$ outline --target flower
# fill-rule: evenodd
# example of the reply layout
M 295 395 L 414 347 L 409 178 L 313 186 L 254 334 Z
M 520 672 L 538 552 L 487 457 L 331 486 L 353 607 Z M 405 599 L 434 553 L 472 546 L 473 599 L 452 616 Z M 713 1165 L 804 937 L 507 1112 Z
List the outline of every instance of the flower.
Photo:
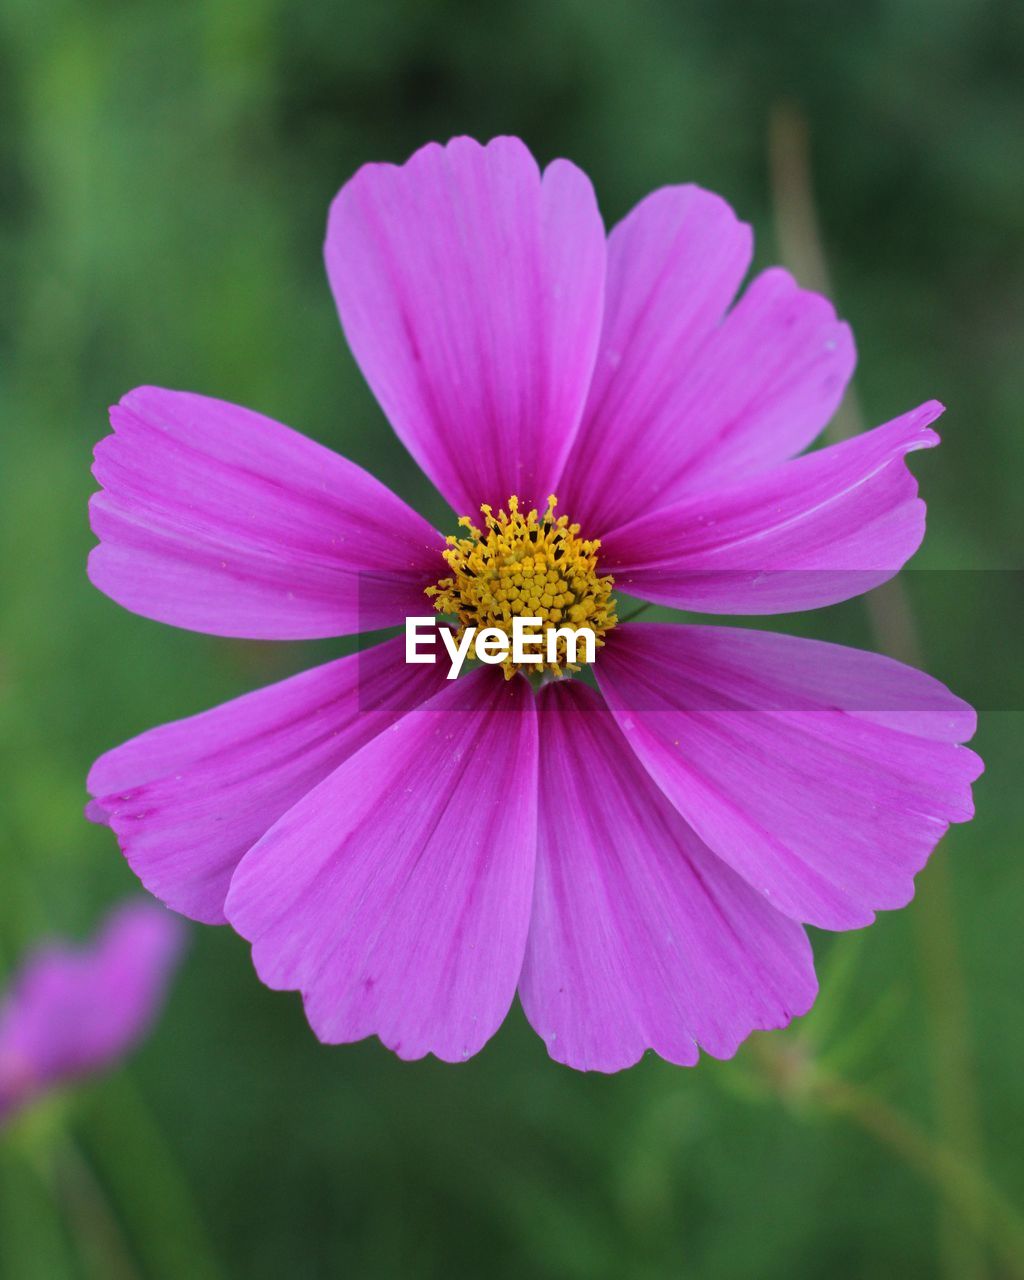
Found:
M 130 901 L 112 911 L 94 942 L 80 949 L 57 943 L 42 946 L 28 957 L 0 1006 L 0 1123 L 27 1104 L 60 1085 L 110 1067 L 127 1054 L 148 1031 L 159 1010 L 183 945 L 184 931 L 180 921 L 153 903 Z
M 829 304 L 776 268 L 761 273 L 731 306 L 751 258 L 751 232 L 719 197 L 691 185 L 654 191 L 606 236 L 588 178 L 562 159 L 542 172 L 521 141 L 458 139 L 421 149 L 403 166 L 367 165 L 341 190 L 329 212 L 327 270 L 349 346 L 396 433 L 461 519 L 462 533 L 445 540 L 399 498 L 351 462 L 255 412 L 193 394 L 143 387 L 112 408 L 113 432 L 96 449 L 91 580 L 117 602 L 151 619 L 217 635 L 277 640 L 337 636 L 392 626 L 437 607 L 504 630 L 527 609 L 551 624 L 588 617 L 601 635 L 590 687 L 561 658 L 540 687 L 517 671 L 480 667 L 451 684 L 433 667 L 404 664 L 401 639 L 389 640 L 203 713 L 147 732 L 102 756 L 89 774 L 90 816 L 111 826 L 141 882 L 171 907 L 202 922 L 228 922 L 248 941 L 264 984 L 300 991 L 315 1034 L 331 1044 L 376 1035 L 402 1057 L 461 1060 L 477 1052 L 501 1024 L 516 993 L 552 1056 L 574 1067 L 611 1071 L 633 1064 L 648 1047 L 676 1064 L 732 1054 L 752 1029 L 782 1026 L 811 1006 L 817 988 L 805 925 L 850 930 L 911 899 L 914 877 L 949 824 L 971 817 L 973 711 L 934 679 L 881 656 L 753 629 L 621 622 L 611 589 L 689 610 L 752 615 L 818 607 L 856 595 L 895 574 L 922 540 L 925 511 L 904 455 L 936 444 L 933 401 L 857 438 L 799 457 L 835 411 L 855 362 L 852 338 Z

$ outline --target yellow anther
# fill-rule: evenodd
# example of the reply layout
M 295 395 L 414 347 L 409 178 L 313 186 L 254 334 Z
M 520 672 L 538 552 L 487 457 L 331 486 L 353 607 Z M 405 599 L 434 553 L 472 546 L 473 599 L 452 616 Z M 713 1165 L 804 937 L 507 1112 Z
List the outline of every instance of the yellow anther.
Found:
M 567 515 L 554 516 L 557 498 L 552 494 L 542 515 L 534 508 L 524 515 L 519 510 L 519 498 L 514 494 L 496 515 L 488 504 L 480 505 L 485 529 L 478 528 L 468 516 L 457 521 L 469 536 L 446 538 L 447 548 L 442 554 L 452 573 L 425 590 L 438 613 L 455 615 L 459 622 L 458 641 L 468 627 L 498 627 L 511 637 L 514 617 L 538 617 L 548 625 L 588 626 L 593 629 L 597 648 L 604 644 L 603 636 L 616 624 L 615 602 L 611 597 L 613 578 L 596 570 L 600 541 L 579 538 L 580 525 L 570 524 Z M 558 677 L 580 668 L 569 661 L 566 640 L 559 639 L 556 662 L 534 662 L 523 668 L 535 672 L 548 670 Z M 510 656 L 502 665 L 507 680 L 512 677 L 518 666 Z

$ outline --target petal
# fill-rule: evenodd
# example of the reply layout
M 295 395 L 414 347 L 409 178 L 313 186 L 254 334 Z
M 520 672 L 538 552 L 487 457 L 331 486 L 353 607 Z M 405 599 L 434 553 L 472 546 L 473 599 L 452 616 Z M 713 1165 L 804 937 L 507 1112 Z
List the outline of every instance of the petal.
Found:
M 403 1058 L 419 1058 L 430 1052 L 447 1061 L 459 1061 L 478 1051 L 500 1025 L 512 1001 L 525 947 L 535 862 L 537 733 L 531 688 L 522 677 L 506 684 L 492 669 L 480 670 L 448 687 L 361 750 L 283 817 L 243 860 L 232 881 L 226 911 L 234 928 L 253 943 L 253 959 L 261 980 L 275 989 L 301 989 L 309 1022 L 324 1043 L 350 1042 L 374 1034 Z
M 326 664 L 194 716 L 150 730 L 105 754 L 93 765 L 87 784 L 95 798 L 88 816 L 113 828 L 126 858 L 147 889 L 173 909 L 205 923 L 222 923 L 230 879 L 242 857 L 287 811 L 362 746 L 412 708 L 431 697 L 445 681 L 438 666 L 405 665 L 401 637 Z
M 686 1066 L 697 1062 L 698 1046 L 717 1057 L 731 1057 L 750 1031 L 781 1026 L 810 1007 L 816 992 L 812 953 L 802 927 L 781 914 L 705 846 L 648 777 L 597 694 L 577 681 L 566 681 L 542 690 L 539 720 L 541 748 L 538 826 L 538 856 L 532 920 L 519 992 L 526 1013 L 555 1059 L 575 1068 L 614 1071 L 634 1064 L 648 1047 L 667 1060 Z
M 402 166 L 368 164 L 342 189 L 331 208 L 325 251 L 328 272 L 345 335 L 366 379 L 403 443 L 459 514 L 475 514 L 482 501 L 501 506 L 511 494 L 542 505 L 560 472 L 577 426 L 592 370 L 601 320 L 605 261 L 604 230 L 589 179 L 567 161 L 557 160 L 541 174 L 527 148 L 516 138 L 497 138 L 484 147 L 469 138 L 455 138 L 445 148 L 431 143 Z
M 796 455 L 818 436 L 840 402 L 855 362 L 852 336 L 825 298 L 799 288 L 787 272 L 773 267 L 755 279 L 723 322 L 709 333 L 696 352 L 653 380 L 643 391 L 658 411 L 634 417 L 629 406 L 620 406 L 615 421 L 602 421 L 600 430 L 591 428 L 589 403 L 566 474 L 571 477 L 587 471 L 586 499 L 578 502 L 572 484 L 560 484 L 562 504 L 591 536 L 599 535 L 639 514 L 674 503 L 693 492 L 744 480 Z
M 671 465 L 682 446 L 678 437 L 695 429 L 676 412 L 705 346 L 733 298 L 748 267 L 752 250 L 751 231 L 720 197 L 693 185 L 662 188 L 643 199 L 611 232 L 608 242 L 608 274 L 603 328 L 590 391 L 577 439 L 557 489 L 562 506 L 590 535 L 621 523 L 658 493 L 667 459 Z
M 400 624 L 406 615 L 422 612 L 423 588 L 437 577 L 443 540 L 420 516 L 366 472 L 317 443 L 250 410 L 199 395 L 147 387 L 134 390 L 110 411 L 114 432 L 96 446 L 94 473 L 103 488 L 91 501 L 91 523 L 101 544 L 90 555 L 89 572 L 92 583 L 125 607 L 154 620 L 212 634 L 259 639 L 295 639 L 334 636 Z
M 177 966 L 187 937 L 181 921 L 164 909 L 146 901 L 129 901 L 111 911 L 91 957 L 89 989 L 83 990 L 75 1034 L 78 1043 L 77 1056 L 81 1066 L 96 1067 L 116 1060 L 147 1032 L 162 1003 L 170 978 Z M 65 1018 L 63 1032 L 71 1035 L 72 1026 Z
M 826 298 L 804 289 L 782 268 L 770 268 L 754 279 L 739 302 L 702 352 L 697 375 L 679 406 L 680 418 L 695 424 L 662 492 L 677 488 L 680 493 L 744 479 L 797 455 L 816 439 L 837 409 L 854 369 L 856 355 L 850 327 L 837 319 L 833 306 Z
M 628 625 L 611 632 L 594 671 L 618 723 L 651 776 L 706 844 L 784 914 L 824 928 L 843 929 L 869 924 L 875 910 L 904 906 L 913 895 L 913 879 L 949 825 L 972 817 L 970 784 L 982 770 L 980 758 L 959 743 L 973 734 L 974 712 L 935 679 L 887 658 L 816 641 L 768 633 L 712 627 Z
M 0 1012 L 0 1116 L 49 1087 L 116 1062 L 145 1034 L 157 1013 L 183 947 L 184 931 L 179 920 L 149 902 L 129 902 L 113 910 L 97 939 L 81 949 L 53 943 L 40 948 L 23 965 Z
M 936 445 L 940 438 L 926 426 L 943 411 L 934 400 L 884 426 L 781 465 L 764 474 L 728 488 L 697 495 L 637 519 L 602 537 L 601 566 L 614 575 L 618 587 L 642 598 L 690 610 L 725 613 L 760 614 L 797 611 L 835 603 L 865 592 L 893 576 L 919 547 L 924 533 L 925 505 L 917 496 L 917 483 L 903 461 L 907 452 Z

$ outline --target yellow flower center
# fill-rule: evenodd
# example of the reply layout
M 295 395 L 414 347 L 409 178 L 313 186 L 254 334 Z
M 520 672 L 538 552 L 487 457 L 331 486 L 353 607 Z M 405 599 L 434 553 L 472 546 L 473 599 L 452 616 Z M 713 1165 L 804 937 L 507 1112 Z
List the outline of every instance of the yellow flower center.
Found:
M 514 618 L 541 618 L 541 630 L 591 627 L 597 648 L 604 644 L 603 637 L 616 623 L 615 602 L 611 597 L 613 577 L 597 573 L 598 540 L 581 539 L 579 524 L 570 524 L 567 515 L 554 516 L 557 499 L 553 494 L 543 515 L 534 509 L 523 515 L 517 495 L 508 499 L 508 513 L 502 509 L 495 515 L 488 504 L 480 507 L 486 529 L 477 528 L 467 516 L 458 520 L 469 536 L 447 538 L 447 548 L 442 554 L 453 573 L 426 590 L 437 612 L 456 615 L 460 625 L 456 640 L 461 641 L 467 628 L 497 627 L 511 638 Z M 568 638 L 557 637 L 554 662 L 531 662 L 527 669 L 533 672 L 549 671 L 557 677 L 580 668 L 568 658 Z M 511 655 L 502 663 L 506 679 L 510 679 L 520 665 L 514 661 Z

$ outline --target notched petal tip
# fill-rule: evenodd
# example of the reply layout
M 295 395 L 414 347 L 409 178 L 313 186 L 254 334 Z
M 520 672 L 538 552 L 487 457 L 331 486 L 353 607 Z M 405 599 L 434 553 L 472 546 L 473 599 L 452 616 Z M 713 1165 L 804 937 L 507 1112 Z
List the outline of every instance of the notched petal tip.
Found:
M 665 206 L 665 212 L 670 215 L 682 207 L 687 218 L 697 217 L 702 221 L 709 219 L 721 219 L 721 226 L 746 237 L 746 247 L 748 255 L 753 252 L 753 226 L 740 217 L 730 202 L 723 196 L 697 183 L 664 184 L 652 190 L 632 212 L 643 208 L 648 212 L 659 212 L 659 205 Z
M 110 825 L 110 812 L 101 802 L 99 798 L 90 798 L 84 807 L 83 812 L 87 820 L 97 825 Z
M 90 558 L 89 580 L 124 607 L 159 622 L 205 633 L 249 639 L 313 639 L 396 626 L 422 603 L 422 589 L 436 577 L 439 534 L 403 501 L 361 468 L 281 423 L 246 408 L 198 394 L 140 386 L 110 410 L 113 432 L 96 445 L 93 472 L 102 489 L 90 499 L 90 524 L 101 545 Z
M 364 166 L 337 194 L 329 212 L 325 253 L 327 272 L 345 336 L 367 382 L 401 440 L 457 512 L 472 512 L 483 502 L 501 503 L 514 492 L 534 503 L 553 490 L 576 430 L 591 377 L 603 310 L 606 236 L 589 179 L 567 161 L 556 161 L 543 175 L 525 143 L 501 136 L 484 145 L 465 137 L 420 149 L 402 166 Z
M 432 1053 L 446 1061 L 461 1061 L 481 1047 L 500 1026 L 513 999 L 525 944 L 533 870 L 535 821 L 536 723 L 532 716 L 507 717 L 508 684 L 476 673 L 445 689 L 362 748 L 290 810 L 250 849 L 232 874 L 225 910 L 232 927 L 251 943 L 255 970 L 268 987 L 301 990 L 309 1023 L 324 1043 L 348 1043 L 375 1035 L 401 1055 L 413 1058 Z M 524 703 L 531 696 L 527 683 L 512 681 L 511 688 Z M 447 826 L 457 820 L 455 845 Z
M 973 712 L 935 679 L 886 657 L 774 633 L 637 624 L 606 648 L 598 677 L 622 729 L 660 787 L 714 851 L 792 918 L 836 931 L 869 924 L 875 911 L 898 909 L 912 897 L 914 879 L 951 823 L 967 821 L 974 810 L 969 788 L 981 770 L 981 760 L 958 743 L 973 731 Z M 652 660 L 652 648 L 659 657 L 658 681 L 636 674 L 642 653 Z M 624 647 L 633 659 L 628 669 L 617 660 Z
M 683 820 L 641 765 L 598 696 L 582 685 L 547 685 L 538 696 L 541 733 L 538 857 L 530 935 L 519 988 L 523 1009 L 553 1059 L 576 1069 L 609 1072 L 627 1069 L 649 1051 L 676 1065 L 695 1065 L 701 1052 L 728 1058 L 753 1030 L 784 1025 L 812 1003 L 816 989 L 811 951 L 805 932 L 720 861 Z

